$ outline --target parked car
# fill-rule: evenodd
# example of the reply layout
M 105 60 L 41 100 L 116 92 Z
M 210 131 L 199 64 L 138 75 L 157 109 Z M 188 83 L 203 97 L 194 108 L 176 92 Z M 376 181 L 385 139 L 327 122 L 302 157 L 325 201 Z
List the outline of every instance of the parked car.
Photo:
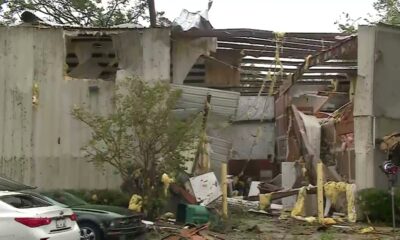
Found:
M 121 240 L 144 239 L 144 234 L 146 229 L 144 224 L 142 222 L 142 214 L 135 213 L 130 210 L 121 207 L 101 205 L 93 205 L 86 202 L 73 194 L 63 191 L 49 191 L 45 192 L 39 192 L 33 193 L 45 200 L 57 205 L 71 208 L 77 215 L 77 221 L 81 231 L 81 240 L 112 240 L 116 239 Z
M 0 240 L 20 240 L 37 239 L 72 240 L 80 240 L 80 231 L 76 221 L 77 217 L 71 209 L 56 205 L 53 204 L 31 195 L 17 192 L 7 191 L 0 191 Z

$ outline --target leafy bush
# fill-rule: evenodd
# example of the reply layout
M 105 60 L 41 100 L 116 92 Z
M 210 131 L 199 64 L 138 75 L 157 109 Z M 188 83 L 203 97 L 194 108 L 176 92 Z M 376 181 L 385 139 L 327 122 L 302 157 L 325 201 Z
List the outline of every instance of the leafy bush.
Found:
M 128 194 L 120 192 L 122 191 L 114 190 L 101 189 L 99 190 L 64 190 L 82 199 L 91 204 L 110 205 L 114 206 L 118 206 L 126 208 L 128 207 L 130 198 L 131 196 Z
M 371 221 L 378 222 L 384 222 L 388 223 L 392 221 L 391 195 L 389 191 L 375 188 L 371 188 L 369 189 L 364 189 L 359 191 L 357 199 L 360 210 L 364 215 L 368 216 Z M 400 217 L 400 189 L 395 189 L 395 207 L 396 219 L 400 220 L 399 215 Z
M 161 181 L 165 173 L 174 178 L 186 170 L 185 163 L 193 158 L 192 154 L 186 154 L 197 149 L 195 142 L 199 140 L 202 120 L 202 115 L 198 114 L 185 118 L 179 118 L 174 111 L 182 94 L 180 90 L 174 89 L 168 83 L 158 82 L 152 84 L 137 78 L 128 78 L 123 81 L 119 81 L 115 90 L 113 112 L 107 115 L 91 112 L 87 106 L 74 106 L 71 113 L 76 119 L 84 123 L 92 132 L 91 140 L 82 149 L 88 161 L 101 168 L 111 165 L 123 181 L 124 192 L 134 193 L 142 197 L 144 214 L 151 219 L 158 217 L 161 213 L 166 204 L 166 197 L 164 193 L 164 186 Z

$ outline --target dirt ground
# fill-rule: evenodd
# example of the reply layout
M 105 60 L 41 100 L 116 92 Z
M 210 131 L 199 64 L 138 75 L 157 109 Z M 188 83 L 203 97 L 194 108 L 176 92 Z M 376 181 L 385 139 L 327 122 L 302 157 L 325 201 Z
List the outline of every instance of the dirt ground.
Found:
M 287 239 L 330 240 L 338 239 L 343 240 L 351 239 L 360 240 L 366 239 L 383 240 L 387 240 L 400 239 L 400 231 L 394 234 L 391 227 L 374 226 L 374 232 L 363 234 L 359 233 L 360 230 L 369 226 L 365 224 L 356 224 L 352 225 L 348 224 L 343 224 L 336 226 L 325 227 L 292 219 L 281 220 L 277 217 L 271 217 L 263 215 L 251 214 L 247 214 L 243 215 L 234 215 L 230 217 L 230 221 L 228 229 L 225 233 L 225 240 L 264 240 Z M 169 234 L 158 231 L 158 233 L 152 232 L 145 239 L 154 240 L 162 239 Z

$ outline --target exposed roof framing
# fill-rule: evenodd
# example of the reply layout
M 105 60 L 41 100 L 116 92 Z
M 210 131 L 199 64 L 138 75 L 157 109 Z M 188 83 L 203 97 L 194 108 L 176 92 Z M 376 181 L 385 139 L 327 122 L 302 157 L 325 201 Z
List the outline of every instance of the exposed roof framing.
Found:
M 268 77 L 279 75 L 275 87 L 292 85 L 296 82 L 301 83 L 311 84 L 315 82 L 315 84 L 327 83 L 331 80 L 339 80 L 343 83 L 348 81 L 347 76 L 355 74 L 357 70 L 356 53 L 357 40 L 355 36 L 350 36 L 340 33 L 284 33 L 280 34 L 270 31 L 251 29 L 216 29 L 212 30 L 195 30 L 186 32 L 172 33 L 172 37 L 185 37 L 189 38 L 200 37 L 216 37 L 218 41 L 218 49 L 223 50 L 230 49 L 234 51 L 240 50 L 243 55 L 243 58 L 239 69 L 241 73 L 241 82 L 240 91 L 243 92 L 246 87 L 250 90 L 245 93 L 253 92 L 255 88 L 260 87 L 260 83 L 269 81 Z M 189 78 L 199 80 L 202 69 L 197 68 L 196 73 L 189 74 Z M 276 59 L 277 46 L 279 53 L 279 63 Z M 282 84 L 285 80 L 291 84 Z
M 306 61 L 302 63 L 302 65 L 298 67 L 297 71 L 291 76 L 291 83 L 288 88 L 301 78 L 304 73 L 309 71 L 312 67 L 318 65 L 323 62 L 326 62 L 327 60 L 336 59 L 343 57 L 347 58 L 352 55 L 356 55 L 357 51 L 357 36 L 352 36 L 340 42 L 336 46 L 329 48 L 331 49 L 324 50 L 312 56 L 306 58 Z
M 274 39 L 276 33 L 272 31 L 261 30 L 253 29 L 215 29 L 211 30 L 195 30 L 184 32 L 176 32 L 172 35 L 183 37 L 215 37 L 219 38 L 224 37 L 250 37 L 266 39 Z M 316 41 L 320 41 L 322 40 L 328 42 L 333 42 L 333 43 L 337 41 L 336 36 L 346 36 L 346 34 L 336 33 L 299 33 L 293 32 L 291 33 L 285 33 L 285 39 L 308 39 Z

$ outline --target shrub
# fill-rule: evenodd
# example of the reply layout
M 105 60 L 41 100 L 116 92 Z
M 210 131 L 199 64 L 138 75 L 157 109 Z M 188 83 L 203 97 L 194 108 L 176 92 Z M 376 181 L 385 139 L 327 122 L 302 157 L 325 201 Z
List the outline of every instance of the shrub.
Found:
M 376 222 L 383 222 L 390 223 L 392 220 L 391 196 L 389 191 L 375 188 L 371 188 L 369 189 L 364 189 L 359 191 L 357 199 L 358 203 L 361 213 L 369 217 L 370 220 Z M 395 195 L 395 208 L 396 218 L 399 222 L 400 210 L 400 190 L 396 188 Z

